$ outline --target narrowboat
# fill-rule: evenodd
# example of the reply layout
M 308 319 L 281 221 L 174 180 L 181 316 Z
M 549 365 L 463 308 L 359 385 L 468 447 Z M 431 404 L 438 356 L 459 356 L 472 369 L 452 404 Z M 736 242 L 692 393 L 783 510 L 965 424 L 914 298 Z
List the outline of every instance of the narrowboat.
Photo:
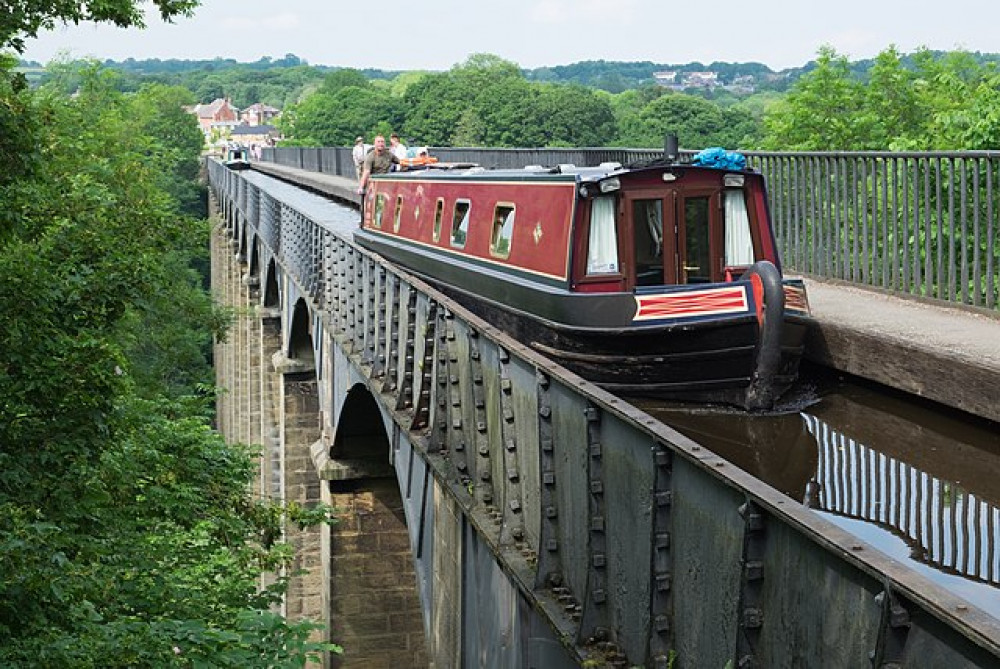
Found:
M 365 194 L 361 226 L 354 236 L 359 244 L 411 270 L 487 320 L 577 374 L 617 394 L 732 405 L 751 411 L 768 411 L 796 379 L 810 314 L 803 280 L 783 277 L 771 225 L 763 175 L 744 166 L 722 168 L 664 159 L 626 167 L 614 162 L 586 168 L 567 165 L 502 170 L 444 163 L 373 176 Z
M 235 170 L 244 170 L 250 168 L 250 163 L 249 150 L 245 147 L 237 145 L 227 147 L 225 157 L 223 162 L 226 167 Z

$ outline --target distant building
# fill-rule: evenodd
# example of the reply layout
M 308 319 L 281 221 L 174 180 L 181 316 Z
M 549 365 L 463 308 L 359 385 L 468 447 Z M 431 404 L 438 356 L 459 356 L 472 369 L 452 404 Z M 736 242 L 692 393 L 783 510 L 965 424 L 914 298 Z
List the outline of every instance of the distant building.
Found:
M 712 89 L 719 86 L 718 76 L 716 72 L 706 71 L 700 72 L 690 72 L 685 74 L 684 83 L 684 88 L 703 88 Z
M 240 114 L 240 119 L 245 123 L 251 126 L 260 126 L 269 124 L 280 115 L 280 110 L 262 103 L 255 103 L 244 109 Z
M 232 106 L 229 98 L 219 98 L 208 104 L 198 104 L 188 110 L 197 115 L 202 130 L 207 133 L 212 126 L 219 123 L 235 125 L 239 119 L 238 109 Z
M 212 142 L 213 134 L 217 137 L 228 135 L 230 131 L 240 123 L 238 109 L 233 106 L 228 98 L 219 98 L 208 104 L 198 104 L 193 107 L 188 108 L 188 111 L 196 115 L 201 129 L 207 141 Z
M 673 90 L 681 90 L 689 88 L 700 88 L 713 89 L 720 86 L 717 73 L 710 71 L 689 72 L 667 71 L 653 72 L 654 79 L 658 85 L 667 87 Z
M 235 126 L 230 132 L 229 137 L 231 141 L 234 141 L 244 146 L 249 146 L 253 145 L 264 146 L 270 144 L 269 140 L 275 140 L 280 139 L 280 133 L 274 126 L 268 125 L 248 125 L 244 124 Z
M 661 71 L 659 72 L 654 72 L 653 76 L 657 84 L 666 87 L 673 87 L 676 81 L 677 75 L 677 71 Z
M 732 82 L 725 86 L 726 89 L 735 93 L 748 94 L 753 93 L 756 89 L 754 76 L 750 75 L 741 75 L 733 78 Z

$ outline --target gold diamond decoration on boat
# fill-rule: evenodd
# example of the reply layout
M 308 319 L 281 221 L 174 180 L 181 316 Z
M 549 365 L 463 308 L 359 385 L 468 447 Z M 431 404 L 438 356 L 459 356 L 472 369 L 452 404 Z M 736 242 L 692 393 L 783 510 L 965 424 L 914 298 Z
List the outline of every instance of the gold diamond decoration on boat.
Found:
M 533 233 L 533 237 L 536 245 L 539 244 L 543 234 L 542 226 L 540 221 L 537 221 Z

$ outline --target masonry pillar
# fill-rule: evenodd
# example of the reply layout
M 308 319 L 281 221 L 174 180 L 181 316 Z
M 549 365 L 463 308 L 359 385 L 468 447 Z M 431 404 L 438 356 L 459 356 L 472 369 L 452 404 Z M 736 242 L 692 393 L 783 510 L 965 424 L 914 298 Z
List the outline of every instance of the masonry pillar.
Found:
M 331 529 L 330 579 L 332 588 L 331 607 L 333 641 L 345 647 L 344 656 L 334 658 L 334 666 L 346 669 L 404 669 L 429 667 L 420 603 L 401 498 L 395 478 L 381 478 L 332 483 L 332 499 L 337 521 Z
M 259 428 L 261 449 L 258 486 L 260 497 L 278 503 L 284 503 L 283 449 L 281 435 L 281 388 L 284 376 L 271 368 L 271 361 L 281 348 L 281 314 L 279 308 L 261 307 L 258 312 L 259 334 L 259 345 L 256 352 L 261 366 L 258 374 Z M 265 573 L 262 577 L 262 588 L 272 585 L 276 578 Z M 285 614 L 285 607 L 282 603 L 281 614 Z
M 263 446 L 261 412 L 262 342 L 262 319 L 259 313 L 260 294 L 258 277 L 248 275 L 245 280 L 247 287 L 247 348 L 246 359 L 248 371 L 247 380 L 246 414 L 248 426 L 248 443 Z M 261 463 L 265 459 L 262 452 Z
M 210 241 L 210 250 L 212 259 L 211 286 L 212 294 L 225 306 L 230 306 L 229 295 L 229 281 L 232 263 L 228 257 L 228 238 L 224 220 L 219 222 L 214 226 Z M 217 388 L 224 389 L 228 387 L 231 377 L 231 370 L 229 366 L 229 348 L 224 342 L 214 341 L 213 346 L 213 357 Z M 229 405 L 231 398 L 224 392 L 219 392 L 216 398 L 216 427 L 226 440 L 230 440 Z
M 280 376 L 281 440 L 284 457 L 284 494 L 286 503 L 294 502 L 304 506 L 313 506 L 321 501 L 320 479 L 310 453 L 310 446 L 320 438 L 319 407 L 316 373 L 313 364 L 287 358 L 281 352 L 272 357 L 275 372 Z M 321 554 L 322 532 L 329 530 L 326 526 L 303 529 L 288 523 L 285 529 L 286 541 L 294 548 L 294 560 L 286 600 L 286 617 L 292 621 L 307 618 L 319 621 L 327 621 L 327 612 L 323 608 L 323 592 L 324 578 Z M 324 641 L 329 636 L 328 629 L 318 633 Z M 296 575 L 299 570 L 307 570 L 304 574 Z

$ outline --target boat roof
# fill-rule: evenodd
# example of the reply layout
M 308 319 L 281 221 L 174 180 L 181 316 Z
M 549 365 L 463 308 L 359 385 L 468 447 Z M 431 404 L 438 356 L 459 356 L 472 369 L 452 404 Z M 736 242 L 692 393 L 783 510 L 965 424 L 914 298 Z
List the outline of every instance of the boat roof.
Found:
M 722 170 L 718 168 L 694 165 L 686 163 L 659 163 L 624 166 L 617 162 L 606 162 L 596 166 L 577 166 L 573 164 L 561 164 L 553 166 L 529 165 L 522 168 L 500 168 L 488 169 L 474 163 L 438 162 L 383 174 L 373 175 L 373 178 L 404 179 L 424 180 L 429 179 L 440 180 L 515 180 L 574 181 L 582 183 L 596 182 L 611 176 L 650 169 L 668 169 L 703 170 L 748 173 L 752 170 Z

